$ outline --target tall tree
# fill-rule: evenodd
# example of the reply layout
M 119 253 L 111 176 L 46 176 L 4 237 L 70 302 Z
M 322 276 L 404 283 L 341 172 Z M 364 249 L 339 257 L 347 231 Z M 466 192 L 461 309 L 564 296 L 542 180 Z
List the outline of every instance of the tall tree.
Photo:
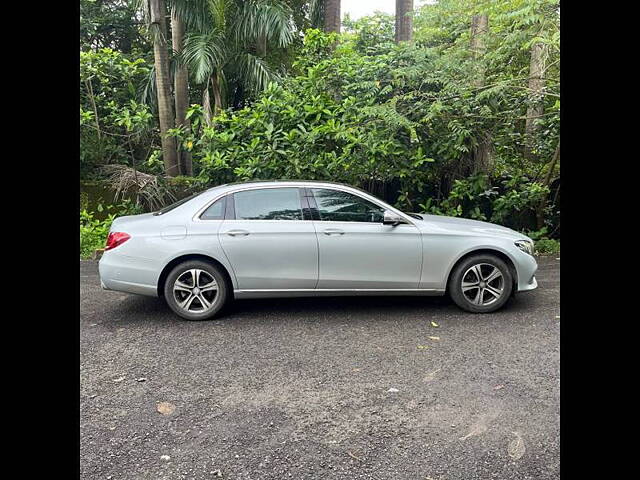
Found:
M 485 12 L 472 16 L 471 37 L 471 49 L 473 57 L 473 64 L 474 72 L 473 85 L 477 88 L 483 87 L 485 83 L 485 67 L 484 56 L 486 52 L 486 36 L 488 32 L 488 16 Z M 477 144 L 472 148 L 472 172 L 488 172 L 492 167 L 492 138 L 490 132 L 481 132 L 480 136 L 477 140 Z
M 397 44 L 404 41 L 410 42 L 412 40 L 413 22 L 412 16 L 413 8 L 413 0 L 396 0 L 396 6 L 395 13 L 396 11 L 395 24 L 395 40 Z
M 190 121 L 186 117 L 186 112 L 189 105 L 188 73 L 187 68 L 180 59 L 180 55 L 184 48 L 185 24 L 180 15 L 175 5 L 173 5 L 171 13 L 171 23 L 172 45 L 175 59 L 174 66 L 174 83 L 175 105 L 175 124 L 176 128 L 183 127 L 188 131 L 190 128 Z M 192 176 L 192 162 L 191 153 L 187 151 L 179 151 L 180 174 Z
M 270 62 L 271 52 L 289 46 L 293 40 L 294 28 L 291 9 L 284 0 L 228 0 L 224 1 L 196 0 L 196 4 L 202 3 L 202 8 L 194 9 L 200 12 L 187 22 L 187 38 L 182 58 L 188 66 L 195 83 L 204 87 L 203 104 L 206 119 L 213 103 L 214 111 L 224 108 L 231 102 L 238 103 L 246 92 L 255 92 L 263 90 L 269 82 L 279 78 Z
M 168 129 L 174 128 L 175 122 L 171 93 L 170 69 L 168 52 L 166 18 L 167 12 L 164 0 L 149 0 L 150 27 L 153 40 L 155 73 L 162 150 L 165 172 L 169 176 L 176 176 L 180 174 L 177 154 L 175 137 L 167 136 Z
M 486 52 L 486 35 L 488 31 L 488 15 L 483 13 L 479 14 L 473 15 L 471 28 L 470 47 L 473 57 L 475 74 L 473 80 L 474 85 L 481 88 L 484 84 L 485 69 L 484 64 L 484 56 Z
M 534 150 L 535 137 L 537 129 L 537 121 L 542 115 L 544 111 L 543 95 L 544 83 L 545 44 L 537 42 L 533 44 L 531 48 L 530 64 L 528 84 L 529 94 L 529 104 L 527 110 L 525 124 L 525 158 L 532 159 L 535 157 Z
M 340 33 L 341 27 L 341 0 L 325 0 L 324 5 L 324 31 L 329 33 L 333 32 Z

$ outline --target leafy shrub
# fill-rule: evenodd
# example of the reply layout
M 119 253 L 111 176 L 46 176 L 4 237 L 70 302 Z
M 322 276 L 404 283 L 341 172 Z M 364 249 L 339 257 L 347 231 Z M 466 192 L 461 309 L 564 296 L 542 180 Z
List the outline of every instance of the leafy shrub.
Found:
M 111 225 L 113 221 L 117 216 L 126 215 L 132 215 L 142 213 L 141 208 L 132 203 L 130 200 L 126 200 L 117 205 L 110 205 L 105 207 L 98 205 L 97 210 L 100 212 L 106 210 L 110 212 L 106 218 L 102 220 L 95 218 L 95 212 L 88 211 L 84 207 L 80 212 L 80 257 L 86 259 L 91 257 L 97 249 L 104 248 Z
M 105 246 L 110 227 L 116 215 L 111 213 L 105 220 L 99 220 L 94 217 L 94 212 L 89 212 L 86 210 L 80 210 L 80 258 L 91 258 L 95 251 Z
M 560 241 L 558 240 L 546 238 L 542 238 L 535 241 L 535 253 L 539 255 L 556 255 L 560 253 Z
M 131 60 L 120 52 L 107 48 L 102 48 L 95 51 L 80 51 L 80 170 L 81 178 L 97 177 L 99 166 L 112 163 L 127 164 L 138 157 L 140 165 L 147 158 L 150 144 L 155 140 L 155 121 L 149 105 L 139 102 L 144 86 L 149 84 L 151 69 L 145 60 L 139 58 Z
M 433 197 L 419 205 L 423 212 L 428 213 L 458 217 L 463 217 L 505 225 L 518 230 L 525 230 L 530 227 L 534 219 L 534 211 L 543 197 L 548 192 L 548 188 L 534 182 L 529 182 L 519 176 L 506 178 L 499 182 L 500 187 L 492 186 L 490 178 L 486 175 L 480 174 L 460 180 L 456 180 L 447 198 L 438 203 Z

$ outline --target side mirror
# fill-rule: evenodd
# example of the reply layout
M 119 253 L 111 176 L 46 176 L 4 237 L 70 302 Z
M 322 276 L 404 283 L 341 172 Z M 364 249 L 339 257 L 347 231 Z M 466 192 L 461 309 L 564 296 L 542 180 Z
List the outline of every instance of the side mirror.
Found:
M 400 224 L 403 224 L 408 223 L 403 218 L 393 212 L 389 210 L 385 210 L 384 213 L 383 218 L 383 222 L 381 222 L 385 225 L 389 225 L 396 226 Z

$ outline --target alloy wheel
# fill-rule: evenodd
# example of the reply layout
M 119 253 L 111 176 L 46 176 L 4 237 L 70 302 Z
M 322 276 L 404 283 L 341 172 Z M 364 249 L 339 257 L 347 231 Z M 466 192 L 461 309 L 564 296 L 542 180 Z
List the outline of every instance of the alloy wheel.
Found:
M 214 277 L 206 271 L 201 269 L 189 269 L 180 274 L 177 278 L 173 286 L 173 292 L 176 303 L 179 308 L 190 313 L 203 313 L 211 309 L 214 305 L 218 290 L 218 285 Z
M 480 263 L 469 267 L 462 277 L 461 286 L 464 297 L 471 303 L 478 306 L 486 306 L 494 303 L 500 299 L 504 292 L 504 278 L 502 272 L 494 265 L 487 263 Z

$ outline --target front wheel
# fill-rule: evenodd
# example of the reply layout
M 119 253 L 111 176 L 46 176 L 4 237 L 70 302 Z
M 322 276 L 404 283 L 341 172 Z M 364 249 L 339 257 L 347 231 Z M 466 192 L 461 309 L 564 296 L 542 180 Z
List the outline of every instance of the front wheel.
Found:
M 170 308 L 181 317 L 187 320 L 204 320 L 212 318 L 218 314 L 228 301 L 229 289 L 225 275 L 215 265 L 199 260 L 193 260 L 179 264 L 170 272 L 165 283 L 164 290 L 165 300 Z
M 483 254 L 469 257 L 455 267 L 450 278 L 449 287 L 450 296 L 459 307 L 467 311 L 475 313 L 487 313 L 495 311 L 502 307 L 509 300 L 513 287 L 513 277 L 507 264 L 501 259 L 493 255 Z

